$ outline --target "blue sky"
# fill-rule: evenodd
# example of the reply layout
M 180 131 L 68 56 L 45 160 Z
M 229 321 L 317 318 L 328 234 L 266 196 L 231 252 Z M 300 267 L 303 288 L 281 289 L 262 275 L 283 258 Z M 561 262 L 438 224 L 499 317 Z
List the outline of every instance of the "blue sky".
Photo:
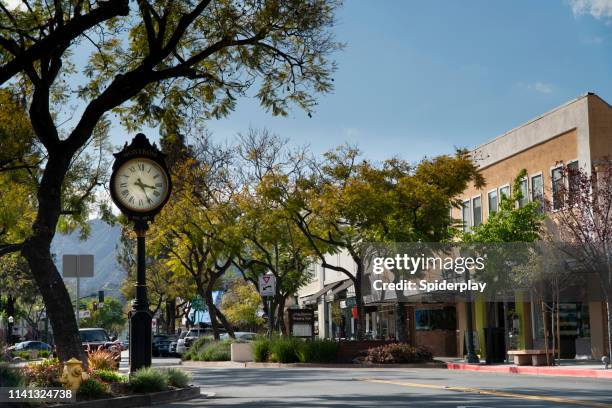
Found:
M 226 140 L 251 127 L 266 128 L 298 145 L 309 144 L 316 153 L 346 142 L 357 144 L 368 158 L 378 160 L 397 155 L 410 160 L 453 151 L 454 147 L 473 147 L 588 91 L 595 92 L 612 103 L 612 0 L 508 1 L 432 1 L 386 0 L 375 1 L 347 0 L 338 15 L 337 38 L 347 44 L 346 49 L 337 54 L 338 70 L 335 76 L 336 89 L 332 94 L 322 95 L 313 118 L 296 109 L 287 117 L 274 118 L 259 107 L 254 99 L 240 99 L 237 110 L 226 119 L 209 122 L 209 128 L 217 140 Z M 125 132 L 114 129 L 112 141 L 118 144 L 126 140 Z

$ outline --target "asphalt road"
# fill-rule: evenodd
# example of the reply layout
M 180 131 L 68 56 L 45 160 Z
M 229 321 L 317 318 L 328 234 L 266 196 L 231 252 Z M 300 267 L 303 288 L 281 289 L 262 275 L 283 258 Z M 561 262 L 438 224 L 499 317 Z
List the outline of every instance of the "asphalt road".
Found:
M 454 371 L 442 369 L 312 369 L 213 368 L 191 368 L 194 383 L 201 386 L 203 391 L 215 393 L 214 398 L 194 400 L 166 405 L 166 407 L 179 408 L 215 406 L 240 407 L 376 407 L 447 407 L 460 408 L 515 407 L 529 408 L 550 407 L 587 407 L 612 408 L 612 380 L 580 379 L 565 377 L 546 377 Z

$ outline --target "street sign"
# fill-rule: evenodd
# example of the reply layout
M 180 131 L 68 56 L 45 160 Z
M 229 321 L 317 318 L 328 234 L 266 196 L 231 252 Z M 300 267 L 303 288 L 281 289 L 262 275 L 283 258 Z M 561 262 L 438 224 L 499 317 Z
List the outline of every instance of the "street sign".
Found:
M 63 255 L 62 260 L 63 272 L 63 276 L 69 278 L 74 278 L 93 277 L 94 273 L 94 255 Z
M 204 311 L 205 309 L 203 298 L 198 295 L 192 299 L 191 306 L 193 310 L 198 311 Z
M 79 318 L 89 318 L 91 315 L 90 311 L 88 310 L 80 310 L 79 313 Z
M 276 292 L 276 279 L 274 275 L 270 274 L 266 274 L 259 277 L 259 292 L 262 297 L 271 297 L 275 296 Z
M 289 321 L 290 332 L 292 336 L 297 337 L 313 338 L 314 334 L 314 309 L 288 309 L 288 313 Z

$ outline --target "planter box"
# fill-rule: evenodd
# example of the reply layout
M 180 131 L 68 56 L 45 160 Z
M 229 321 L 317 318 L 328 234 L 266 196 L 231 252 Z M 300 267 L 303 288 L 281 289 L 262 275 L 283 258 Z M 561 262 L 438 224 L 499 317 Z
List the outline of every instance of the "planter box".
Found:
M 50 408 L 105 408 L 109 407 L 118 408 L 129 408 L 181 401 L 196 398 L 200 398 L 204 397 L 201 392 L 199 387 L 190 387 L 186 388 L 165 391 L 147 394 L 137 394 L 111 398 L 83 401 L 67 404 L 61 404 L 51 405 Z
M 251 343 L 231 343 L 231 361 L 236 362 L 253 362 L 253 355 L 251 346 Z

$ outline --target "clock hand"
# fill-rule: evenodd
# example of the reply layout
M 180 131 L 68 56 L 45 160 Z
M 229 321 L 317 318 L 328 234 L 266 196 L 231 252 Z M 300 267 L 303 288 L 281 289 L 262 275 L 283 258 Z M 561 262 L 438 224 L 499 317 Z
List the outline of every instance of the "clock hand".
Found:
M 142 188 L 146 187 L 149 188 L 153 189 L 154 191 L 156 188 L 156 187 L 145 184 L 139 179 L 141 178 L 138 178 L 138 182 L 141 183 L 136 185 L 138 185 Z
M 148 196 L 145 188 L 146 186 L 140 179 L 139 177 L 137 181 L 137 182 L 134 183 L 135 185 L 140 187 L 142 189 L 144 193 L 148 203 L 152 202 L 152 201 Z

